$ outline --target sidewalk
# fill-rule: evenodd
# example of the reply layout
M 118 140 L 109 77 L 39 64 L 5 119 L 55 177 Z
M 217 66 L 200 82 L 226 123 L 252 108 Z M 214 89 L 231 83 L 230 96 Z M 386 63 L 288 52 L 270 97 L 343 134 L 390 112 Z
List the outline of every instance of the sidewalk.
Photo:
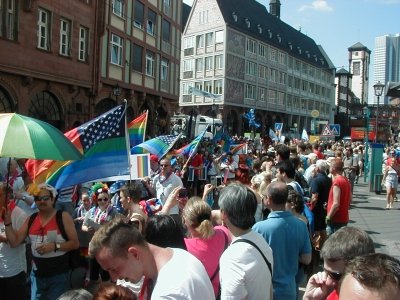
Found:
M 376 251 L 377 252 L 385 253 L 400 259 L 400 202 L 394 202 L 394 209 L 386 210 L 386 195 L 385 191 L 378 195 L 374 192 L 369 192 L 368 183 L 364 183 L 363 178 L 360 178 L 359 182 L 354 186 L 353 200 L 350 211 L 350 219 L 349 226 L 354 226 L 364 230 L 369 234 L 375 243 Z

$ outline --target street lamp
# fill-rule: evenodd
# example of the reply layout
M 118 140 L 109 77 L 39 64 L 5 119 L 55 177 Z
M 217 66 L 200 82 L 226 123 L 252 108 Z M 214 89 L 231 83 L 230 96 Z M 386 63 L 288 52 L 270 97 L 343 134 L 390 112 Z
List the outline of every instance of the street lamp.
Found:
M 379 104 L 380 96 L 382 95 L 385 85 L 378 81 L 379 82 L 374 85 L 373 85 L 375 96 L 377 96 L 377 103 L 376 112 L 375 137 L 375 143 L 377 142 L 378 132 L 378 126 L 379 108 Z
M 117 102 L 118 100 L 118 96 L 122 95 L 121 94 L 121 89 L 119 85 L 118 86 L 118 82 L 113 88 L 113 94 L 115 97 Z

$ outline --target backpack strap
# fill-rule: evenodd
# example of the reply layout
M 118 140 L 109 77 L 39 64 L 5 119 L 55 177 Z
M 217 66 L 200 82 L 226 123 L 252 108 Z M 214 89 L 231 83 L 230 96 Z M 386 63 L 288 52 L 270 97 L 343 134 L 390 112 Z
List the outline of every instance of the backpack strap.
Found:
M 66 233 L 62 218 L 63 211 L 59 210 L 57 210 L 56 214 L 56 218 L 57 226 L 59 227 L 62 237 L 67 241 L 68 241 L 68 237 Z
M 210 276 L 210 281 L 213 281 L 216 276 L 219 272 L 220 267 L 218 262 L 218 264 L 217 267 L 215 271 L 211 277 Z M 224 251 L 225 251 L 228 245 L 228 239 L 225 233 L 226 232 L 221 231 L 224 237 Z
M 258 250 L 261 255 L 265 261 L 271 274 L 271 278 L 272 276 L 272 268 L 271 264 L 259 248 L 255 243 L 247 239 L 236 239 L 232 244 L 239 242 L 242 242 L 247 243 L 251 245 Z
M 29 235 L 29 231 L 35 219 L 38 214 L 38 212 L 36 212 L 32 214 L 29 218 L 27 231 L 28 233 L 28 237 Z

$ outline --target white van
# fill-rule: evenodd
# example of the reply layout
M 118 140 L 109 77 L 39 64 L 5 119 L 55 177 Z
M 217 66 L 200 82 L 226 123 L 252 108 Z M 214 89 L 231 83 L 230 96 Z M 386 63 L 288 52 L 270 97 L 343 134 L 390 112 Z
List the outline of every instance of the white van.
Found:
M 204 136 L 206 138 L 212 139 L 216 131 L 220 130 L 223 126 L 223 122 L 219 119 L 201 115 L 196 115 L 198 116 L 192 118 L 191 129 L 189 133 L 188 133 L 188 129 L 190 117 L 189 115 L 176 115 L 171 118 L 172 128 L 171 133 L 174 134 L 184 133 L 184 135 L 189 134 L 189 138 L 193 138 L 201 133 L 208 127 L 207 131 Z
M 207 130 L 204 136 L 206 138 L 212 139 L 216 131 L 220 130 L 223 125 L 222 120 L 221 120 L 217 118 L 213 118 L 206 116 L 198 115 L 196 118 L 196 123 L 194 126 L 195 130 L 194 131 L 194 136 L 196 136 L 203 132 L 207 127 Z

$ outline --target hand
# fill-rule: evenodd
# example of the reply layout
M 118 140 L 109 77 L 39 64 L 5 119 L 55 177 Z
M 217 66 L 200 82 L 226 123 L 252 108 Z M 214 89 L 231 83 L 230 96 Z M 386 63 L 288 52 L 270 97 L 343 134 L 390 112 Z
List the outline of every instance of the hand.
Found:
M 41 255 L 48 253 L 49 253 L 55 250 L 55 244 L 53 243 L 43 243 L 45 244 L 40 244 L 35 250 Z
M 169 195 L 164 205 L 163 204 L 162 212 L 164 213 L 168 213 L 170 209 L 178 204 L 178 200 L 177 198 L 179 191 L 181 188 L 182 187 L 177 187 L 173 189 L 173 190 Z
M 205 196 L 212 191 L 214 187 L 213 185 L 208 183 L 208 185 L 207 183 L 204 187 L 203 197 Z
M 319 273 L 313 275 L 309 280 L 307 284 L 305 292 L 303 298 L 303 300 L 319 300 L 326 299 L 332 290 L 332 288 L 331 288 L 326 285 L 327 275 L 325 272 L 317 272 Z

